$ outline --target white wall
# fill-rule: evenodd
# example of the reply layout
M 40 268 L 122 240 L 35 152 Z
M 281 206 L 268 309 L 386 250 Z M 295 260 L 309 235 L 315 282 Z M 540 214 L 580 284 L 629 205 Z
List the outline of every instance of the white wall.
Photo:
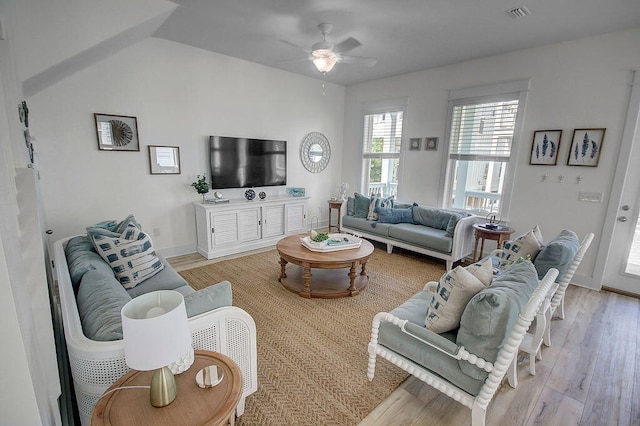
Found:
M 159 227 L 159 235 L 153 237 L 155 246 L 165 255 L 195 251 L 196 238 L 193 202 L 201 199 L 189 185 L 197 174 L 208 173 L 208 135 L 218 135 L 283 139 L 288 140 L 288 186 L 303 186 L 311 197 L 308 219 L 322 210 L 321 222 L 327 222 L 327 199 L 336 194 L 340 181 L 344 101 L 344 87 L 328 84 L 323 97 L 321 81 L 300 76 L 157 38 L 149 38 L 56 84 L 28 99 L 32 117 L 32 134 L 37 140 L 36 145 L 47 224 L 53 230 L 56 239 L 83 232 L 86 226 L 105 219 L 121 219 L 132 212 L 148 232 Z M 98 150 L 93 113 L 137 116 L 141 152 L 111 152 Z M 304 169 L 299 159 L 299 146 L 303 136 L 312 131 L 322 132 L 329 139 L 334 154 L 327 168 L 319 174 L 311 174 Z M 147 148 L 149 144 L 180 146 L 182 175 L 150 175 Z M 244 190 L 223 190 L 224 197 L 241 198 Z M 284 187 L 265 188 L 268 196 L 284 192 Z
M 531 86 L 526 107 L 523 131 L 518 155 L 510 217 L 506 218 L 518 232 L 524 232 L 539 223 L 546 239 L 552 239 L 561 229 L 573 229 L 581 236 L 591 231 L 597 235 L 578 271 L 576 282 L 599 289 L 600 283 L 592 283 L 593 270 L 611 186 L 629 98 L 632 69 L 640 66 L 640 28 L 486 58 L 348 87 L 346 91 L 343 169 L 343 178 L 354 188 L 359 188 L 361 165 L 361 104 L 370 101 L 408 96 L 409 102 L 406 120 L 407 137 L 439 136 L 441 143 L 438 152 L 424 151 L 403 158 L 398 199 L 434 206 L 439 204 L 438 193 L 441 169 L 446 164 L 442 144 L 445 133 L 448 95 L 450 90 L 531 78 Z M 574 128 L 603 127 L 607 129 L 598 168 L 565 166 Z M 563 132 L 557 166 L 529 166 L 533 131 L 562 128 Z M 603 192 L 603 203 L 577 202 L 578 191 Z M 550 176 L 545 183 L 541 177 L 545 172 Z M 576 176 L 583 176 L 583 183 L 577 184 Z M 567 177 L 561 184 L 558 178 L 561 174 Z

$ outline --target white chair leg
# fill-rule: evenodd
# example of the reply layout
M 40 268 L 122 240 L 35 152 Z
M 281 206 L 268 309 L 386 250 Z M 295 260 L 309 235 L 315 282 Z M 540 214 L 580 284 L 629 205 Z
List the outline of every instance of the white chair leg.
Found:
M 516 388 L 518 384 L 517 377 L 517 353 L 516 353 L 510 365 L 507 370 L 507 376 L 508 382 L 511 387 L 515 389 Z
M 544 345 L 548 347 L 551 346 L 550 333 L 551 318 L 553 314 L 549 309 L 548 313 L 543 336 L 543 341 Z
M 450 260 L 446 260 L 446 270 L 449 271 L 453 269 L 453 262 Z
M 486 409 L 478 406 L 474 404 L 472 408 L 472 426 L 485 426 L 486 413 Z
M 394 246 L 391 244 L 387 243 L 387 252 L 388 254 L 392 254 L 392 251 Z
M 529 354 L 530 366 L 530 373 L 531 375 L 535 375 L 535 368 L 536 358 L 535 354 Z

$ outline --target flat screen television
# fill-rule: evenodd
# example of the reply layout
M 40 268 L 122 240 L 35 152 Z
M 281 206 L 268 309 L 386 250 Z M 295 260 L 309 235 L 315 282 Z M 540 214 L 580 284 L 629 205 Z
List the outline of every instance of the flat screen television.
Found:
M 287 142 L 282 140 L 273 140 L 215 136 L 210 136 L 209 140 L 210 154 L 210 164 L 212 189 L 255 187 L 286 185 L 287 155 Z

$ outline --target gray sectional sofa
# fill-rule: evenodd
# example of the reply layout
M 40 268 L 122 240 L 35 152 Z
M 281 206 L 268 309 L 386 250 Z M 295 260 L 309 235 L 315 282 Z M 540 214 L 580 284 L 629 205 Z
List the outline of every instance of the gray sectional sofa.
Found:
M 479 218 L 464 212 L 420 206 L 416 204 L 394 202 L 392 208 L 387 208 L 379 206 L 373 207 L 369 198 L 358 194 L 347 199 L 347 213 L 341 219 L 341 231 L 387 244 L 387 252 L 391 253 L 394 246 L 431 256 L 446 261 L 446 270 L 452 269 L 453 263 L 470 255 L 473 251 L 474 237 L 473 225 Z
M 142 294 L 157 290 L 174 290 L 184 294 L 193 348 L 220 352 L 232 358 L 241 369 L 243 378 L 243 396 L 237 408 L 237 415 L 243 414 L 245 398 L 257 390 L 257 348 L 255 324 L 251 316 L 240 308 L 232 306 L 232 291 L 230 282 L 224 280 L 196 292 L 163 258 L 161 270 L 132 288 L 126 289 L 116 277 L 111 266 L 99 256 L 90 240 L 85 234 L 56 241 L 54 248 L 54 261 L 60 296 L 60 307 L 68 356 L 80 417 L 82 424 L 88 424 L 94 406 L 105 390 L 114 382 L 129 371 L 125 360 L 120 311 L 128 301 Z

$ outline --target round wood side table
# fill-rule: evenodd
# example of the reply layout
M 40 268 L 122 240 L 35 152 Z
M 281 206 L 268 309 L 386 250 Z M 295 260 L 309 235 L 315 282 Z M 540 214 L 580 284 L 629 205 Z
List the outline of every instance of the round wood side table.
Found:
M 478 259 L 477 252 L 479 240 L 482 240 L 481 245 L 480 254 L 484 253 L 484 243 L 486 239 L 497 241 L 497 248 L 501 249 L 503 244 L 515 230 L 509 227 L 499 225 L 496 229 L 489 229 L 483 224 L 475 223 L 473 227 L 475 231 L 475 242 L 473 258 L 474 264 Z
M 203 425 L 220 426 L 235 423 L 235 411 L 243 391 L 241 372 L 239 368 L 229 357 L 216 352 L 196 350 L 194 364 L 184 373 L 176 375 L 177 398 L 167 406 L 159 408 L 153 407 L 150 402 L 150 392 L 148 388 L 120 389 L 107 394 L 112 389 L 129 386 L 149 386 L 154 372 L 132 370 L 114 383 L 105 393 L 95 406 L 91 419 L 91 425 Z M 222 381 L 216 386 L 205 389 L 198 387 L 195 379 L 199 369 L 214 364 L 218 365 L 225 372 Z

